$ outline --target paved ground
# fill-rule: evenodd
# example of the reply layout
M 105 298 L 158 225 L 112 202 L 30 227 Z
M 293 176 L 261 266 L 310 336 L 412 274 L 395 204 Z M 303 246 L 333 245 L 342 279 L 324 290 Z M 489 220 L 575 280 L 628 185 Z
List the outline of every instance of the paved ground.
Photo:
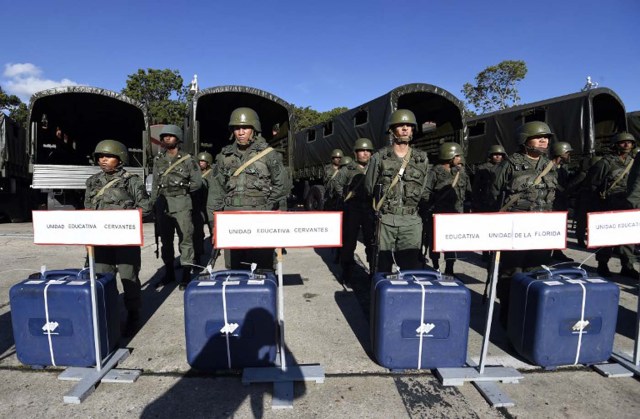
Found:
M 499 385 L 517 404 L 512 408 L 492 409 L 471 383 L 456 387 L 443 387 L 430 371 L 391 372 L 373 362 L 370 349 L 368 315 L 368 290 L 360 282 L 348 291 L 336 282 L 337 267 L 333 264 L 328 250 L 290 249 L 284 259 L 286 339 L 287 348 L 297 364 L 321 364 L 326 372 L 325 383 L 296 383 L 293 410 L 271 410 L 272 385 L 266 384 L 242 385 L 238 371 L 206 375 L 192 371 L 186 361 L 184 330 L 183 295 L 174 285 L 158 290 L 152 285 L 159 279 L 161 262 L 154 257 L 153 226 L 145 225 L 142 278 L 145 309 L 143 327 L 131 340 L 121 340 L 121 346 L 130 348 L 133 352 L 119 367 L 144 370 L 135 384 L 102 384 L 80 405 L 63 404 L 63 397 L 74 385 L 57 379 L 60 369 L 33 370 L 20 364 L 15 355 L 9 300 L 9 288 L 45 264 L 49 270 L 83 265 L 85 250 L 80 246 L 33 246 L 31 224 L 0 224 L 0 244 L 2 251 L 0 272 L 0 417 L 103 417 L 107 418 L 152 417 L 353 417 L 391 418 L 402 417 L 450 417 L 635 418 L 640 407 L 640 382 L 633 378 L 608 379 L 585 367 L 567 367 L 548 372 L 528 364 L 513 354 L 500 327 L 494 327 L 487 365 L 513 366 L 524 374 L 521 383 Z M 481 298 L 486 272 L 478 254 L 470 254 L 456 265 L 457 276 L 472 290 L 472 315 L 468 355 L 478 362 L 483 331 L 484 311 Z M 631 352 L 637 300 L 637 281 L 614 276 L 622 292 L 615 344 L 618 351 Z M 571 248 L 566 253 L 577 260 L 587 259 L 589 253 Z M 612 271 L 619 271 L 619 261 L 611 260 Z M 592 257 L 585 265 L 595 266 Z M 364 282 L 364 271 L 358 276 Z

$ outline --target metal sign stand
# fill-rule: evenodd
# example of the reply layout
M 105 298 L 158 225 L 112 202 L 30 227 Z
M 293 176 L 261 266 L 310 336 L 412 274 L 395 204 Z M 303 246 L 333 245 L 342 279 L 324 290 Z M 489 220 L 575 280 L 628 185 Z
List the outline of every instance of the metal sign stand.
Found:
M 69 367 L 57 377 L 59 380 L 70 381 L 78 381 L 74 388 L 63 397 L 64 403 L 73 404 L 79 404 L 91 394 L 99 382 L 134 383 L 141 373 L 141 370 L 136 370 L 114 369 L 117 364 L 127 358 L 130 353 L 128 349 L 124 348 L 117 349 L 102 360 L 100 352 L 100 336 L 97 312 L 97 298 L 95 268 L 94 253 L 94 246 L 87 246 L 90 274 L 92 321 L 93 321 L 94 343 L 96 363 L 96 368 Z
M 242 381 L 244 385 L 260 382 L 273 382 L 272 409 L 293 408 L 293 385 L 295 381 L 314 381 L 317 383 L 323 383 L 325 377 L 324 368 L 320 365 L 287 365 L 286 356 L 284 317 L 284 293 L 282 267 L 282 249 L 277 247 L 278 301 L 277 312 L 280 336 L 279 349 L 279 365 L 275 367 L 267 367 L 245 368 L 243 372 Z
M 634 351 L 633 356 L 629 357 L 627 354 L 614 352 L 611 357 L 615 362 L 596 365 L 595 364 L 594 369 L 603 375 L 610 378 L 640 376 L 640 285 L 638 285 L 639 290 L 637 310 L 637 315 L 635 332 Z
M 485 367 L 491 329 L 499 266 L 501 251 L 496 251 L 494 257 L 493 270 L 489 295 L 489 303 L 486 316 L 485 330 L 480 357 L 478 366 L 472 360 L 467 360 L 467 367 L 453 368 L 439 368 L 435 370 L 443 386 L 461 386 L 466 381 L 470 381 L 490 404 L 493 407 L 510 407 L 515 405 L 511 398 L 499 388 L 496 382 L 509 383 L 517 383 L 524 377 L 514 368 L 498 366 L 492 367 Z

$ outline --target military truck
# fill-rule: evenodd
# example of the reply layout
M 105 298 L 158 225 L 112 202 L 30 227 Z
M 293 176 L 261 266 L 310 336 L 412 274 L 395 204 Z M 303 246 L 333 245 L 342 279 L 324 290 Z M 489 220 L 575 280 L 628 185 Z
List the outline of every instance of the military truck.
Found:
M 8 116 L 0 111 L 0 221 L 8 220 L 12 222 L 19 222 L 30 218 L 31 198 L 30 179 L 26 138 L 26 131 L 23 127 Z
M 105 139 L 115 139 L 125 144 L 129 152 L 129 165 L 126 169 L 144 178 L 149 174 L 149 165 L 151 161 L 151 148 L 149 138 L 149 119 L 143 105 L 121 94 L 101 88 L 82 86 L 68 86 L 41 91 L 33 95 L 30 102 L 28 134 L 29 144 L 29 169 L 32 174 L 32 188 L 40 193 L 40 200 L 43 208 L 54 209 L 63 209 L 82 208 L 86 178 L 100 170 L 93 162 L 93 152 L 98 142 Z
M 635 111 L 627 113 L 627 120 L 628 132 L 635 136 L 636 141 L 640 143 L 640 111 Z
M 501 144 L 509 155 L 518 150 L 518 142 L 515 136 L 515 129 L 526 121 L 542 121 L 547 123 L 555 135 L 554 141 L 565 141 L 571 143 L 575 157 L 604 153 L 611 145 L 611 139 L 616 133 L 627 130 L 626 116 L 624 104 L 615 92 L 607 88 L 593 89 L 510 108 L 478 116 L 467 120 L 468 136 L 467 164 L 476 165 L 485 162 L 490 145 Z
M 462 113 L 463 105 L 454 95 L 439 87 L 428 84 L 416 83 L 400 86 L 383 95 L 364 104 L 344 112 L 330 120 L 297 132 L 295 138 L 293 161 L 294 193 L 308 210 L 322 209 L 324 198 L 323 178 L 325 165 L 329 163 L 331 150 L 338 148 L 342 149 L 346 155 L 352 155 L 353 142 L 360 137 L 366 137 L 372 140 L 376 149 L 384 147 L 391 142 L 387 129 L 387 121 L 392 112 L 400 108 L 412 110 L 415 115 L 419 125 L 412 144 L 427 152 L 431 161 L 435 161 L 440 144 L 444 142 L 457 142 L 465 146 L 465 124 Z

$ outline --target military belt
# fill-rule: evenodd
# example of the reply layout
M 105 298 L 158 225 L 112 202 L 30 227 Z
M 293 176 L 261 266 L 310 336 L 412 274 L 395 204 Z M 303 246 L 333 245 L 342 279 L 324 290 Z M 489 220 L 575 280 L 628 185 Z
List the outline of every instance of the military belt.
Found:
M 387 207 L 383 212 L 384 214 L 403 215 L 413 215 L 417 213 L 417 207 L 410 208 L 408 207 Z
M 166 197 L 172 197 L 188 195 L 185 187 L 173 186 L 167 187 L 163 187 L 161 186 L 159 190 L 160 194 Z
M 225 205 L 235 207 L 258 206 L 264 205 L 268 202 L 266 197 L 236 196 L 231 196 L 225 198 Z

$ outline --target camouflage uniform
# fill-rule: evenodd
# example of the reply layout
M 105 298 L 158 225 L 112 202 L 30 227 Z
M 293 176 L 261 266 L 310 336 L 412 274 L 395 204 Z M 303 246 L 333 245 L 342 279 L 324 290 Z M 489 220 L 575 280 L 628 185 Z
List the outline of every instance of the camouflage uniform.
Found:
M 206 225 L 210 233 L 212 224 L 211 216 L 207 211 L 207 201 L 209 185 L 211 181 L 213 172 L 213 168 L 209 168 L 201 173 L 202 179 L 202 187 L 191 193 L 193 208 L 193 226 L 194 230 L 193 237 L 194 259 L 198 265 L 204 252 L 204 242 L 205 236 L 204 229 Z
M 491 192 L 491 188 L 496 169 L 500 165 L 489 162 L 485 162 L 477 167 L 474 177 L 473 184 L 471 190 L 471 205 L 474 212 L 492 212 L 497 210 L 497 205 L 493 200 Z
M 471 192 L 469 177 L 461 166 L 456 166 L 448 170 L 441 163 L 431 168 L 428 176 L 428 180 L 425 191 L 425 199 L 428 203 L 429 210 L 430 214 L 445 213 L 462 213 L 464 210 L 464 204 L 467 194 Z M 445 259 L 447 263 L 446 274 L 453 274 L 453 263 L 456 258 L 456 252 L 445 252 Z M 435 252 L 431 248 L 430 255 L 433 262 L 434 269 L 439 269 L 439 252 Z M 427 219 L 428 232 L 427 237 L 432 237 L 432 225 L 431 215 Z M 454 179 L 458 176 L 455 187 L 452 187 Z
M 532 186 L 534 181 L 550 162 L 546 155 L 541 155 L 537 161 L 521 153 L 515 153 L 497 167 L 494 183 L 492 187 L 492 199 L 496 202 L 507 202 L 513 194 L 520 194 L 519 198 L 507 211 L 513 212 L 546 211 L 552 211 L 557 185 L 557 171 L 551 170 L 543 177 L 539 184 Z M 497 295 L 500 300 L 500 322 L 506 327 L 508 311 L 511 278 L 515 273 L 532 270 L 550 262 L 551 250 L 526 250 L 524 251 L 503 251 L 499 271 L 499 278 L 497 286 Z
M 364 179 L 368 166 L 362 167 L 357 161 L 353 161 L 347 165 L 340 168 L 336 175 L 330 182 L 330 188 L 343 202 L 343 228 L 342 233 L 343 245 L 340 251 L 340 260 L 342 267 L 344 280 L 348 281 L 354 264 L 354 252 L 356 248 L 358 235 L 361 228 L 368 263 L 370 259 L 374 235 L 373 229 L 374 223 L 374 215 L 370 199 L 367 194 L 364 185 Z
M 335 187 L 335 182 L 332 181 L 337 177 L 340 168 L 336 169 L 333 164 L 325 165 L 324 170 L 323 182 L 325 190 L 324 197 L 324 202 L 323 209 L 330 211 L 339 210 L 338 203 L 342 197 L 336 192 Z
M 382 184 L 382 191 L 386 194 L 384 202 L 380 209 L 381 217 L 379 252 L 379 272 L 391 272 L 392 262 L 392 250 L 398 265 L 402 269 L 420 269 L 419 257 L 422 235 L 422 221 L 417 212 L 419 203 L 423 197 L 428 170 L 428 160 L 427 155 L 424 151 L 411 147 L 411 157 L 401 177 L 392 190 L 387 191 L 394 177 L 396 177 L 402 165 L 403 159 L 396 155 L 392 146 L 388 146 L 373 154 L 368 164 L 368 168 L 365 178 L 365 189 L 371 197 L 377 184 Z
M 153 170 L 153 186 L 151 198 L 155 208 L 155 212 L 161 231 L 162 247 L 161 251 L 163 261 L 167 268 L 173 270 L 174 250 L 173 240 L 175 231 L 179 235 L 180 263 L 185 267 L 194 262 L 193 233 L 192 211 L 193 207 L 190 194 L 202 187 L 202 180 L 200 168 L 193 157 L 189 156 L 177 165 L 164 176 L 164 172 L 170 167 L 188 154 L 179 149 L 175 157 L 168 156 L 166 150 L 157 155 L 154 159 Z
M 278 209 L 279 205 L 289 192 L 286 188 L 288 183 L 286 170 L 283 163 L 281 154 L 274 150 L 270 152 L 248 166 L 238 176 L 233 176 L 234 172 L 246 162 L 269 146 L 263 137 L 257 136 L 245 151 L 241 150 L 236 143 L 224 147 L 216 157 L 214 171 L 207 202 L 207 209 L 209 213 L 225 210 L 271 210 Z M 245 250 L 231 250 L 231 269 L 247 269 L 241 262 L 256 262 L 261 269 L 271 269 L 273 265 L 273 249 L 249 249 Z
M 592 201 L 598 202 L 599 211 L 612 211 L 629 209 L 629 202 L 627 199 L 627 188 L 628 174 L 624 176 L 616 183 L 616 179 L 623 173 L 627 165 L 633 163 L 633 157 L 629 154 L 624 155 L 623 160 L 616 154 L 610 154 L 605 156 L 590 168 L 586 181 L 590 188 Z M 600 249 L 596 254 L 596 259 L 598 262 L 598 273 L 603 276 L 608 276 L 612 273 L 610 273 L 607 266 L 613 252 L 613 247 L 606 247 Z M 636 258 L 634 254 L 632 245 L 619 245 L 620 255 L 620 260 L 623 270 L 633 271 Z
M 102 210 L 123 209 L 132 209 L 141 208 L 143 217 L 151 213 L 151 205 L 144 183 L 140 177 L 121 169 L 111 174 L 100 172 L 93 175 L 87 179 L 84 205 L 86 209 Z M 141 266 L 141 251 L 139 246 L 95 246 L 95 267 L 96 273 L 115 273 L 119 272 L 124 292 L 124 303 L 128 312 L 138 312 L 141 306 L 141 284 L 138 276 Z M 117 181 L 104 190 L 102 194 L 98 196 L 103 187 L 117 178 Z

